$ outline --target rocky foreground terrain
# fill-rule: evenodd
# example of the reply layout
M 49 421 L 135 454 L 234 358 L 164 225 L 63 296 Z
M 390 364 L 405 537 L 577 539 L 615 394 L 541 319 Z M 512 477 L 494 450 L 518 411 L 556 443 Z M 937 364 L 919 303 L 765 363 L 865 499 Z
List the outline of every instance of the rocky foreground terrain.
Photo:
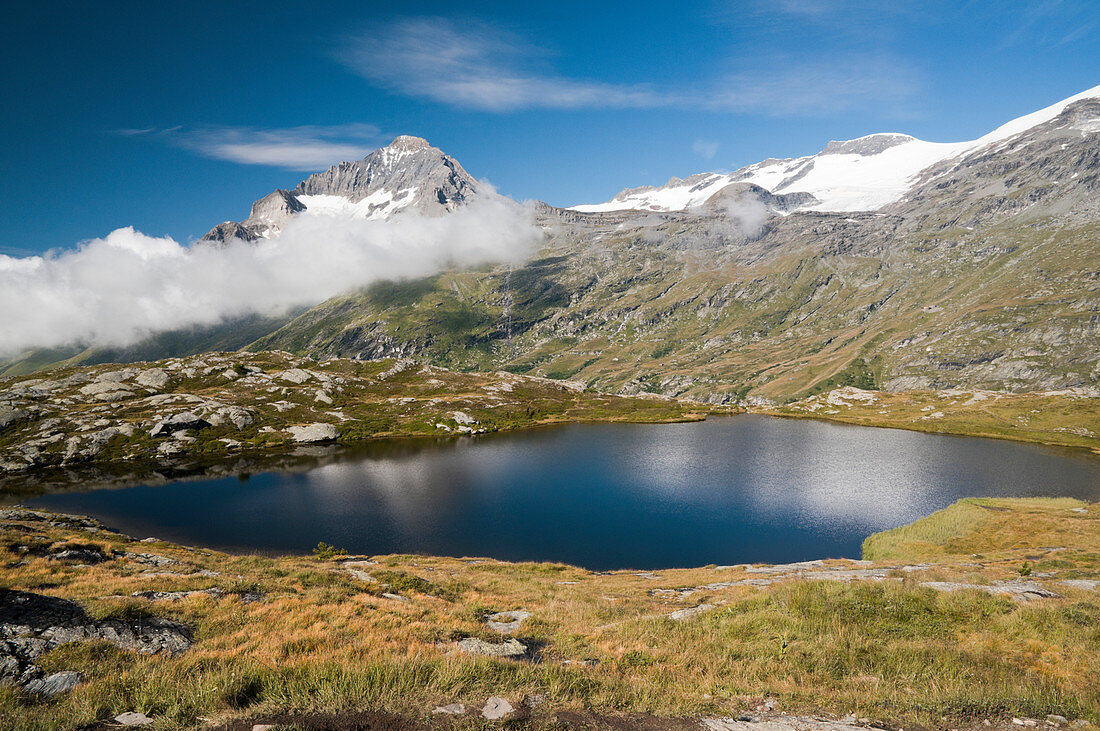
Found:
M 169 464 L 179 460 L 217 461 L 252 452 L 287 452 L 298 444 L 349 443 L 373 437 L 475 434 L 553 422 L 597 420 L 668 421 L 702 418 L 702 411 L 672 399 L 619 397 L 585 391 L 583 385 L 504 373 L 494 375 L 464 374 L 406 360 L 356 361 L 335 359 L 319 362 L 281 352 L 215 353 L 149 363 L 65 369 L 38 376 L 0 380 L 0 474 L 104 462 Z
M 817 560 L 787 565 L 736 565 L 667 570 L 592 572 L 573 566 L 420 556 L 350 556 L 324 545 L 311 557 L 237 556 L 120 534 L 92 519 L 17 508 L 0 512 L 0 716 L 6 729 L 46 729 L 151 724 L 156 728 L 460 728 L 507 726 L 781 731 L 853 731 L 857 729 L 1095 728 L 1100 718 L 1100 505 L 1065 499 L 971 499 L 906 527 L 869 537 L 862 560 Z

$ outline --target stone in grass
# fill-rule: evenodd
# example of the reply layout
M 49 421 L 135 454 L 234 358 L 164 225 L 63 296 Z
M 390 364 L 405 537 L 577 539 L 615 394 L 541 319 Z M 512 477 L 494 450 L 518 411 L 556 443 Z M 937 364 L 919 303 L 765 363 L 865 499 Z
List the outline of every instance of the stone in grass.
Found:
M 514 707 L 510 704 L 508 700 L 500 697 L 490 697 L 486 702 L 481 712 L 482 717 L 488 720 L 499 720 L 504 718 L 515 712 Z
M 675 611 L 667 615 L 672 621 L 683 621 L 715 608 L 716 605 L 708 604 L 703 603 L 697 606 Z
M 527 647 L 515 639 L 510 639 L 502 643 L 492 643 L 476 638 L 465 638 L 457 643 L 456 648 L 460 653 L 496 657 L 514 658 L 525 656 L 528 651 Z
M 72 671 L 61 671 L 47 676 L 43 678 L 30 681 L 23 685 L 23 690 L 28 693 L 48 698 L 56 697 L 70 692 L 83 680 L 83 676 L 78 672 Z
M 335 440 L 340 434 L 334 425 L 325 423 L 313 423 L 313 424 L 298 426 L 292 426 L 287 429 L 296 443 L 311 443 L 331 441 Z
M 519 629 L 523 621 L 531 617 L 531 613 L 520 610 L 495 613 L 487 617 L 487 626 L 494 631 L 504 634 L 512 634 Z
M 114 721 L 119 724 L 125 726 L 143 726 L 153 723 L 153 719 L 142 713 L 130 711 L 121 714 L 115 717 Z
M 29 418 L 30 414 L 25 410 L 8 406 L 0 406 L 0 430 L 18 423 Z
M 432 710 L 432 714 L 458 715 L 464 715 L 466 712 L 465 706 L 460 703 L 453 703 L 443 706 L 439 706 Z

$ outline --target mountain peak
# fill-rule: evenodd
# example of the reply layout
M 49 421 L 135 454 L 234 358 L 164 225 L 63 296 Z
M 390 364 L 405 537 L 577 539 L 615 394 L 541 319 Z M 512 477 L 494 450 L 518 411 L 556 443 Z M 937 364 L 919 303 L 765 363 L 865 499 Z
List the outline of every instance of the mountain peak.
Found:
M 457 162 L 419 136 L 403 135 L 358 161 L 345 161 L 308 177 L 292 190 L 277 190 L 254 203 L 249 218 L 239 222 L 226 222 L 212 229 L 203 239 L 222 242 L 232 238 L 254 240 L 276 235 L 291 217 L 302 215 L 345 216 L 375 220 L 386 219 L 405 210 L 414 210 L 426 216 L 443 215 L 478 196 L 478 184 Z
M 431 147 L 430 143 L 426 140 L 419 137 L 408 135 L 400 135 L 393 140 L 387 147 L 387 149 L 406 152 L 427 149 Z

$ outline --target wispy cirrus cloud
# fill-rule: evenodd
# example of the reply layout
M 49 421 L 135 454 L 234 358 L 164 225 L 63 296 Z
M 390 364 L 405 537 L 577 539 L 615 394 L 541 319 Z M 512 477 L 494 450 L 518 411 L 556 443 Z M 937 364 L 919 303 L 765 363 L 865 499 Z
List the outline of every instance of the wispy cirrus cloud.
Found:
M 252 165 L 261 165 L 301 170 L 315 170 L 341 161 L 361 158 L 384 141 L 378 128 L 368 124 L 346 124 L 332 126 L 308 125 L 285 128 L 266 128 L 221 126 L 191 129 L 182 127 L 129 129 L 119 130 L 120 134 L 161 140 L 192 151 L 205 157 Z
M 917 74 L 899 60 L 882 53 L 844 53 L 829 57 L 755 56 L 744 59 L 729 57 L 725 65 L 734 71 L 701 82 L 662 87 L 650 84 L 621 84 L 569 77 L 541 67 L 546 52 L 518 37 L 481 23 L 458 24 L 445 18 L 416 18 L 399 20 L 348 40 L 337 55 L 339 60 L 370 83 L 391 92 L 457 107 L 494 113 L 536 109 L 644 109 L 665 108 L 758 113 L 781 115 L 828 112 L 863 107 L 892 106 L 913 93 Z
M 529 68 L 531 57 L 539 54 L 539 50 L 515 37 L 484 24 L 469 24 L 461 28 L 444 18 L 413 18 L 398 21 L 349 40 L 338 53 L 339 60 L 372 83 L 400 94 L 428 99 L 450 105 L 498 112 L 535 108 L 577 109 L 582 108 L 639 108 L 663 106 L 667 101 L 663 95 L 645 86 L 620 85 L 537 72 Z
M 719 142 L 715 140 L 697 138 L 693 143 L 693 151 L 705 159 L 709 160 L 714 158 L 717 153 L 719 146 Z
M 764 64 L 758 63 L 728 76 L 715 86 L 705 99 L 709 109 L 760 112 L 776 116 L 795 115 L 806 113 L 833 113 L 873 107 L 877 112 L 893 116 L 904 116 L 907 112 L 907 103 L 917 95 L 921 88 L 920 74 L 906 64 L 887 54 L 874 52 L 834 54 L 831 58 L 808 63 L 796 56 L 774 55 Z

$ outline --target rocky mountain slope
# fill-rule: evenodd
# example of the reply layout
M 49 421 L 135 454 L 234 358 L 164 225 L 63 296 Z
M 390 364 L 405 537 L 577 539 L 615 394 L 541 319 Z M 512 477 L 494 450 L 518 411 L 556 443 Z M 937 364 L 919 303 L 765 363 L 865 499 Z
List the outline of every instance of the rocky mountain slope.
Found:
M 206 234 L 202 240 L 221 242 L 234 238 L 249 241 L 275 236 L 289 218 L 296 215 L 343 215 L 372 220 L 384 219 L 404 211 L 415 211 L 429 215 L 441 215 L 477 196 L 478 184 L 457 161 L 418 137 L 400 136 L 387 146 L 375 151 L 358 161 L 340 163 L 323 172 L 311 175 L 292 191 L 278 190 L 253 203 L 249 217 L 243 221 L 222 223 Z
M 832 141 L 817 154 L 793 159 L 770 159 L 746 166 L 731 173 L 701 173 L 682 180 L 675 177 L 662 187 L 647 186 L 626 189 L 605 203 L 576 205 L 571 208 L 581 212 L 603 212 L 619 210 L 672 211 L 699 207 L 733 183 L 750 183 L 764 188 L 774 194 L 802 194 L 804 198 L 799 207 L 808 210 L 831 211 L 868 211 L 896 202 L 912 189 L 922 172 L 933 166 L 943 169 L 962 164 L 968 157 L 993 153 L 1006 141 L 1025 131 L 1047 123 L 1078 102 L 1100 98 L 1099 86 L 1012 121 L 975 140 L 955 143 L 933 143 L 896 133 L 880 133 L 845 141 Z
M 232 324 L 203 333 L 173 333 L 135 349 L 145 359 L 182 354 L 199 342 L 257 350 L 278 349 L 322 359 L 409 357 L 460 370 L 511 372 L 578 380 L 597 390 L 629 394 L 651 392 L 717 402 L 795 399 L 844 385 L 899 391 L 960 388 L 1018 391 L 1073 389 L 1100 395 L 1100 92 L 1099 87 L 1001 127 L 918 170 L 903 166 L 905 190 L 871 175 L 856 182 L 889 192 L 890 203 L 872 211 L 819 211 L 824 188 L 805 187 L 834 161 L 878 171 L 889 157 L 920 142 L 900 135 L 876 136 L 830 145 L 812 160 L 760 163 L 759 170 L 787 170 L 778 184 L 755 173 L 717 185 L 707 174 L 684 181 L 695 202 L 684 210 L 585 212 L 539 204 L 536 218 L 547 237 L 539 254 L 522 265 L 457 270 L 415 281 L 389 282 L 334 298 L 263 328 L 257 322 L 246 340 Z M 391 215 L 374 203 L 415 187 L 409 203 L 439 214 L 476 194 L 476 186 L 457 163 L 420 140 L 401 138 L 357 163 L 343 163 L 256 207 L 254 220 L 240 223 L 257 236 L 274 230 L 278 219 L 360 207 L 363 216 Z M 128 359 L 124 352 L 83 351 L 67 363 Z M 36 353 L 10 367 L 14 373 L 49 363 L 52 355 Z
M 323 356 L 413 356 L 460 368 L 498 368 L 580 380 L 596 388 L 629 393 L 648 391 L 720 401 L 756 396 L 784 398 L 839 384 L 895 390 L 970 387 L 1020 391 L 1077 388 L 1100 394 L 1100 213 L 1097 209 L 1100 166 L 1100 100 L 1087 98 L 1066 104 L 1057 115 L 999 141 L 925 170 L 899 202 L 867 214 L 799 211 L 783 216 L 773 194 L 750 188 L 741 204 L 648 214 L 626 211 L 591 213 L 542 207 L 539 220 L 550 236 L 541 256 L 520 268 L 481 272 L 454 272 L 423 281 L 383 285 L 323 303 L 254 344 Z

